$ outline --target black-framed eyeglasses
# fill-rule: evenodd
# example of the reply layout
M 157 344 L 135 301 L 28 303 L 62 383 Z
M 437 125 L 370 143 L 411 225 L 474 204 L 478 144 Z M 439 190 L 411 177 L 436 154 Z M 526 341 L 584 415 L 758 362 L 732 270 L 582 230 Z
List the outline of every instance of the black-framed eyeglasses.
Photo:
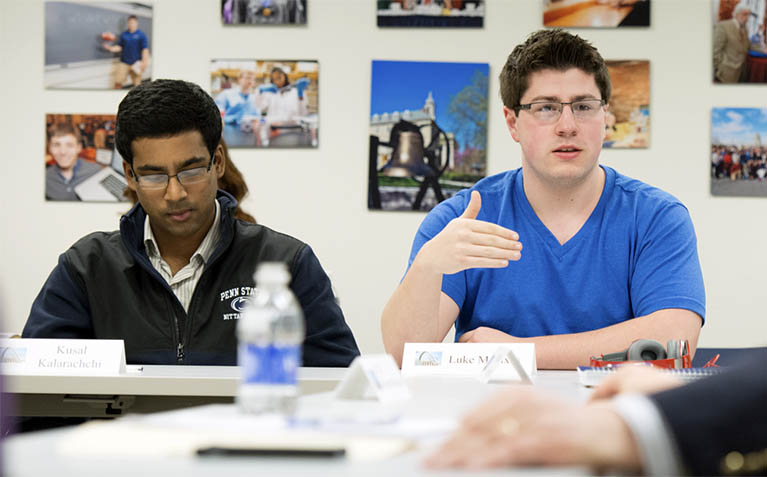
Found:
M 557 121 L 561 115 L 565 105 L 569 105 L 576 120 L 587 120 L 595 118 L 606 102 L 602 99 L 585 99 L 569 102 L 542 101 L 525 104 L 518 104 L 517 109 L 529 111 L 533 115 L 536 120 L 546 123 Z
M 161 190 L 166 188 L 169 184 L 170 178 L 175 177 L 178 181 L 184 187 L 204 182 L 208 173 L 215 161 L 215 156 L 212 156 L 207 166 L 196 167 L 180 171 L 173 175 L 163 174 L 156 174 L 138 175 L 131 164 L 131 169 L 138 184 L 142 189 L 149 190 Z

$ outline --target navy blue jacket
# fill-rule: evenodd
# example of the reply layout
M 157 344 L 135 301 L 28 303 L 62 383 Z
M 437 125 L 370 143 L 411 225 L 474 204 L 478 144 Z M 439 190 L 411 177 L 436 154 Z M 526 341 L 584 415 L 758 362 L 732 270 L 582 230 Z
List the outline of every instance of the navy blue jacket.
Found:
M 236 365 L 236 328 L 243 300 L 254 289 L 253 274 L 257 264 L 266 261 L 281 261 L 286 263 L 292 275 L 290 286 L 305 314 L 306 336 L 303 345 L 303 366 L 348 366 L 359 351 L 354 338 L 334 297 L 329 279 L 310 247 L 296 239 L 263 226 L 244 222 L 233 218 L 236 200 L 219 190 L 217 198 L 221 206 L 221 237 L 197 284 L 187 313 L 167 283 L 151 265 L 143 243 L 144 211 L 139 204 L 122 218 L 119 232 L 95 232 L 81 239 L 59 257 L 59 261 L 34 302 L 22 335 L 26 338 L 77 338 L 124 339 L 127 363 L 157 364 Z
M 676 441 L 683 461 L 691 475 L 767 475 L 767 363 L 762 357 L 739 368 L 674 389 L 649 396 L 661 412 Z M 743 456 L 743 467 L 728 468 L 725 457 L 734 451 Z

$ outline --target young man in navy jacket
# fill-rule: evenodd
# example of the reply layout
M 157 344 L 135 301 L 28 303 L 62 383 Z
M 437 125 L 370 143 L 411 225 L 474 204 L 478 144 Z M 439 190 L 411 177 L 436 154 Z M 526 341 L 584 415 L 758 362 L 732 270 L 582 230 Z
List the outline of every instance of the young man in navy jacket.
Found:
M 35 300 L 22 334 L 26 338 L 75 338 L 124 339 L 128 363 L 236 365 L 236 325 L 246 299 L 254 290 L 253 271 L 263 261 L 285 261 L 292 276 L 290 286 L 304 310 L 306 330 L 303 352 L 303 366 L 347 366 L 360 352 L 334 296 L 330 281 L 309 245 L 263 226 L 234 220 L 235 199 L 217 188 L 217 181 L 224 173 L 223 149 L 219 144 L 222 126 L 219 111 L 212 98 L 197 85 L 180 80 L 158 80 L 135 87 L 122 101 L 118 110 L 116 130 L 117 149 L 124 159 L 123 165 L 129 186 L 138 196 L 138 204 L 120 220 L 120 232 L 95 232 L 79 240 L 64 253 Z

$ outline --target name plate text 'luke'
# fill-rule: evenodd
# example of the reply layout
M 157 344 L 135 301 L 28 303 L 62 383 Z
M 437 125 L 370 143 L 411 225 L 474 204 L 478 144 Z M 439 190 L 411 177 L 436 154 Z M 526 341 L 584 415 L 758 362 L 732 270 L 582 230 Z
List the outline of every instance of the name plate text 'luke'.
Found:
M 528 376 L 534 375 L 537 369 L 534 343 L 405 343 L 402 364 L 402 376 L 407 377 L 425 375 L 433 375 L 472 376 L 480 378 L 488 365 L 493 365 L 492 380 L 524 380 L 525 376 L 516 370 L 517 365 Z M 508 351 L 512 351 L 517 361 L 516 363 L 506 355 Z M 504 353 L 498 355 L 499 348 L 503 348 Z M 492 359 L 497 359 L 498 363 L 492 363 Z

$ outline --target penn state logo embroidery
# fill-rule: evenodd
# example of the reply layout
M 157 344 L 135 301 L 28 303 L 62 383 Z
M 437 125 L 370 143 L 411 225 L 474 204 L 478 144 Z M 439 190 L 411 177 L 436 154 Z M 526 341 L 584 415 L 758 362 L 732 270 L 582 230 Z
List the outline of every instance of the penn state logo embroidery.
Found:
M 223 313 L 222 317 L 224 321 L 235 320 L 239 320 L 240 316 L 247 308 L 250 298 L 255 293 L 255 288 L 248 286 L 238 286 L 220 292 L 220 302 L 224 312 L 226 309 L 224 303 L 229 300 L 229 306 L 235 313 Z
M 230 306 L 233 310 L 239 313 L 243 312 L 247 306 L 249 302 L 249 298 L 241 296 L 236 298 L 231 301 Z

